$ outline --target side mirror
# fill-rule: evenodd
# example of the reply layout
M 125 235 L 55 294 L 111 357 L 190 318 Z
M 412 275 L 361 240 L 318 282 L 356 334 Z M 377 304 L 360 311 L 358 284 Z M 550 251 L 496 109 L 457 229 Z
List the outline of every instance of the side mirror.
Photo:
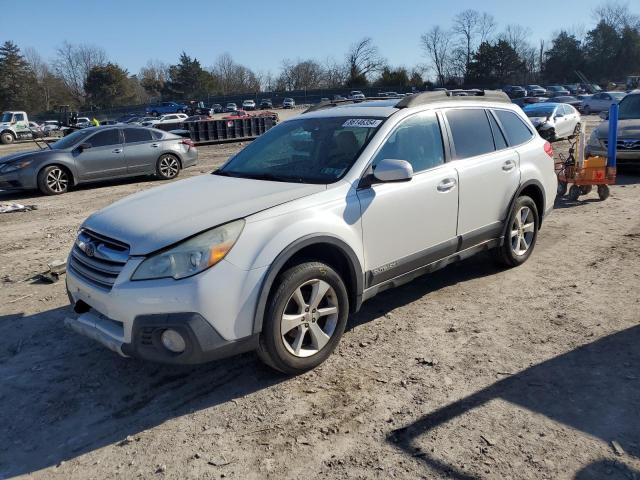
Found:
M 92 144 L 90 143 L 83 143 L 79 145 L 79 149 L 81 152 L 88 149 L 92 148 Z
M 609 114 L 610 113 L 606 110 L 599 112 L 599 117 L 604 120 L 608 120 Z
M 386 182 L 407 181 L 411 179 L 413 175 L 413 169 L 410 163 L 404 160 L 394 159 L 382 159 L 374 168 L 373 174 L 376 179 L 382 182 Z

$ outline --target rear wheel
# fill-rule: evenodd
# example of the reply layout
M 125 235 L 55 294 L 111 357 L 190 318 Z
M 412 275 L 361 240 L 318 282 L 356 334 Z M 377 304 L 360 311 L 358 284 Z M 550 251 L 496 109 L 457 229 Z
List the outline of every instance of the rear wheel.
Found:
M 323 362 L 333 351 L 339 342 L 344 330 L 348 318 L 349 306 L 348 294 L 342 278 L 328 265 L 318 262 L 306 262 L 290 268 L 278 276 L 276 289 L 272 294 L 268 302 L 258 349 L 258 356 L 271 367 L 288 374 L 298 374 L 314 368 Z
M 156 170 L 157 175 L 162 179 L 169 180 L 175 178 L 179 173 L 181 167 L 179 159 L 175 156 L 170 154 L 163 154 L 158 160 Z
M 537 208 L 535 203 L 529 196 L 522 196 L 517 198 L 514 204 L 508 219 L 506 234 L 504 240 L 503 245 L 497 248 L 495 252 L 498 261 L 503 265 L 510 267 L 515 267 L 525 262 L 531 254 L 535 246 L 539 225 L 539 217 Z
M 593 187 L 590 185 L 584 185 L 580 187 L 581 193 L 582 195 L 586 195 L 590 193 L 591 193 Z
M 561 197 L 567 194 L 568 186 L 566 182 L 559 181 L 557 187 L 557 196 Z
M 608 198 L 610 194 L 610 190 L 608 186 L 609 185 L 598 185 L 597 190 L 599 198 L 603 201 L 607 199 Z
M 576 185 L 573 185 L 569 190 L 568 196 L 569 200 L 573 201 L 577 201 L 582 193 L 582 188 Z
M 70 175 L 66 169 L 56 165 L 46 167 L 39 172 L 37 181 L 39 190 L 46 195 L 59 195 L 67 192 L 70 185 L 71 179 Z

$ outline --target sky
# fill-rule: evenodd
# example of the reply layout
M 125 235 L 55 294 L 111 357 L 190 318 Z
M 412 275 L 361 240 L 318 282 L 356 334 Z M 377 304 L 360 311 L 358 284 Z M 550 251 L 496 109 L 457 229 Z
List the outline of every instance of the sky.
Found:
M 20 48 L 33 47 L 46 59 L 53 59 L 57 47 L 63 42 L 91 44 L 103 47 L 112 61 L 135 74 L 151 59 L 175 64 L 182 50 L 198 59 L 204 67 L 212 66 L 218 54 L 228 52 L 238 62 L 256 71 L 277 73 L 283 59 L 334 58 L 341 62 L 350 45 L 364 37 L 371 37 L 391 66 L 410 66 L 427 63 L 419 46 L 420 35 L 436 24 L 448 27 L 456 13 L 468 8 L 486 11 L 495 17 L 499 30 L 509 23 L 517 23 L 531 29 L 531 42 L 537 45 L 540 39 L 550 40 L 554 32 L 578 25 L 591 28 L 593 24 L 592 10 L 603 0 L 539 0 L 533 3 L 516 0 L 451 1 L 435 0 L 353 1 L 323 0 L 316 2 L 274 0 L 270 2 L 251 0 L 226 2 L 193 0 L 127 0 L 93 1 L 61 0 L 51 1 L 33 0 L 10 12 L 5 8 L 0 18 L 0 41 L 13 40 Z M 633 12 L 640 15 L 640 1 L 627 3 Z

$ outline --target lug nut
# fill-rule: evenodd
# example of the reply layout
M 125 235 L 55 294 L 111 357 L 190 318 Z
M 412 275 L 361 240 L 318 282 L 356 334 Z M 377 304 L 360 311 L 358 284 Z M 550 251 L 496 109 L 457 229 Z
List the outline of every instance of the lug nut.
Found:
M 309 312 L 309 308 L 305 308 L 305 312 Z

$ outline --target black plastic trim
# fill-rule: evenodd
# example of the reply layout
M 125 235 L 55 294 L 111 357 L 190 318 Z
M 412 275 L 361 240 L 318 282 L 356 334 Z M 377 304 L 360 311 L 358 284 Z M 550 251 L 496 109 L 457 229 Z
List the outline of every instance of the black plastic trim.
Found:
M 507 233 L 508 223 L 508 219 L 510 214 L 517 199 L 525 188 L 531 185 L 535 185 L 540 191 L 542 198 L 543 208 L 546 204 L 545 191 L 542 185 L 538 180 L 534 179 L 530 179 L 520 185 L 518 189 L 513 196 L 509 204 L 509 207 L 507 211 L 507 216 L 505 219 L 503 227 L 502 235 L 503 239 Z M 539 218 L 539 222 L 538 229 L 540 229 L 542 225 L 543 219 L 547 213 L 543 211 L 542 212 L 538 211 Z
M 355 282 L 355 295 L 350 295 L 350 301 L 353 311 L 358 311 L 362 303 L 363 283 L 363 269 L 357 256 L 348 244 L 336 237 L 329 234 L 310 234 L 299 239 L 288 245 L 276 258 L 271 264 L 266 274 L 262 284 L 255 311 L 253 329 L 254 334 L 258 334 L 261 330 L 267 302 L 271 288 L 277 276 L 281 269 L 290 258 L 304 248 L 316 244 L 328 243 L 340 249 L 348 259 L 352 277 Z
M 161 363 L 178 364 L 199 364 L 253 350 L 257 347 L 258 337 L 253 335 L 234 341 L 225 340 L 208 321 L 203 318 L 199 313 L 181 313 L 142 315 L 135 318 L 132 327 L 132 343 L 122 345 L 122 352 L 129 356 Z M 177 354 L 165 349 L 160 341 L 160 336 L 168 327 L 177 331 L 186 339 L 186 348 L 184 352 Z
M 460 240 L 458 251 L 472 247 L 488 240 L 499 238 L 503 234 L 504 228 L 504 222 L 498 221 L 480 228 L 459 236 Z

